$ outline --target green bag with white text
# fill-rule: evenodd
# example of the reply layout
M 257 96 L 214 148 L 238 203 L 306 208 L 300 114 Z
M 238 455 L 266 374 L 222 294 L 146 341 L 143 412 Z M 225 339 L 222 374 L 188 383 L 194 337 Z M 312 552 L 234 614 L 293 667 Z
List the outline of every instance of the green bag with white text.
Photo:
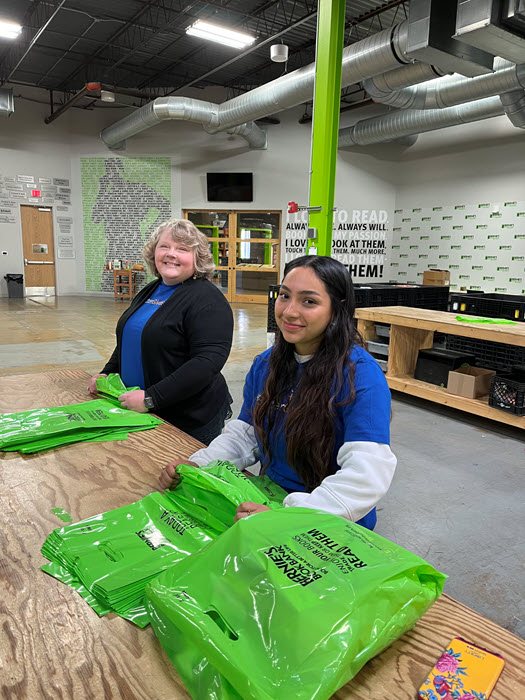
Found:
M 145 601 L 153 629 L 194 700 L 326 700 L 353 677 L 367 661 L 382 651 L 416 623 L 442 592 L 445 576 L 419 557 L 359 525 L 327 513 L 301 508 L 282 508 L 245 517 L 202 550 L 165 571 L 146 586 Z

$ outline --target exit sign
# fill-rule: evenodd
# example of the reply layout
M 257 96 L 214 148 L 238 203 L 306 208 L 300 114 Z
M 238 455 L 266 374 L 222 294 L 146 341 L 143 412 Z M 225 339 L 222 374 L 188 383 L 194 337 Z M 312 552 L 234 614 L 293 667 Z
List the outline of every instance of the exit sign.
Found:
M 32 190 L 31 191 L 31 196 L 34 197 L 41 197 L 41 191 L 39 190 L 34 189 Z

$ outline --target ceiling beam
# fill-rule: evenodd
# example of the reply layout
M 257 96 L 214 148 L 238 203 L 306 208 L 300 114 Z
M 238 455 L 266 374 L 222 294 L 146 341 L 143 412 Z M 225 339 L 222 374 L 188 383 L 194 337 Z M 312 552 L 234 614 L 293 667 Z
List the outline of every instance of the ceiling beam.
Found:
M 126 33 L 134 29 L 138 20 L 153 9 L 158 9 L 161 4 L 161 0 L 150 0 L 128 20 L 125 24 L 112 34 L 106 42 L 92 53 L 81 66 L 74 69 L 59 85 L 58 89 L 64 88 L 81 73 L 89 68 L 93 59 L 99 56 L 106 48 L 111 46 L 114 41 Z
M 226 62 L 216 67 L 186 83 L 178 86 L 165 94 L 170 95 L 178 91 L 192 86 L 196 83 L 207 78 L 211 75 L 243 58 L 247 55 L 284 35 L 288 32 L 294 29 L 317 16 L 317 10 L 305 16 L 293 24 L 279 32 L 271 36 L 254 46 Z
M 279 22 L 275 18 L 268 20 L 264 14 L 269 8 L 281 5 L 281 0 L 273 0 L 275 1 L 265 3 L 251 13 L 251 18 L 260 22 L 264 22 L 267 26 L 269 21 L 272 23 L 272 28 L 278 25 L 279 30 L 289 30 L 289 21 Z M 192 50 L 169 65 L 156 73 L 150 81 L 157 80 L 163 76 L 169 76 L 174 67 L 180 64 L 188 61 L 188 59 L 201 52 L 205 49 L 206 45 L 204 44 Z M 251 48 L 241 56 L 243 56 L 257 49 L 262 43 Z M 139 85 L 141 89 L 147 87 L 148 83 L 144 82 Z M 316 15 L 313 11 L 307 8 L 308 14 Z M 243 22 L 237 22 L 232 27 L 238 27 Z M 181 89 L 180 86 L 166 94 L 171 94 L 175 90 Z M 300 25 L 306 20 L 302 17 L 299 22 Z M 294 3 L 292 14 L 295 9 L 297 3 Z M 232 61 L 238 60 L 239 57 L 235 57 Z M 215 67 L 211 66 L 210 70 Z M 300 9 L 303 9 L 301 4 Z
M 49 7 L 47 2 L 45 5 L 37 0 L 30 9 L 31 13 L 25 13 L 29 20 L 37 10 L 42 13 L 39 18 L 39 26 L 34 35 L 31 34 L 33 30 L 26 26 L 23 27 L 22 34 L 23 38 L 14 45 L 3 55 L 0 67 L 0 86 L 9 81 L 20 65 L 53 19 L 64 5 L 67 0 L 58 0 Z M 5 65 L 5 77 L 1 77 L 2 69 Z M 26 24 L 24 17 L 24 25 Z

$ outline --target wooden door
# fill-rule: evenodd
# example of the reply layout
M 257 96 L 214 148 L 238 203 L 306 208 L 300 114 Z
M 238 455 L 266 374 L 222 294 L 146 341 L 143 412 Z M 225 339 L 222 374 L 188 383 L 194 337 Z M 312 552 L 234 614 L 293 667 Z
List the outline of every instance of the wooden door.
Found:
M 52 210 L 49 208 L 21 205 L 21 217 L 24 263 L 24 280 L 26 296 L 41 296 L 54 295 L 56 287 Z

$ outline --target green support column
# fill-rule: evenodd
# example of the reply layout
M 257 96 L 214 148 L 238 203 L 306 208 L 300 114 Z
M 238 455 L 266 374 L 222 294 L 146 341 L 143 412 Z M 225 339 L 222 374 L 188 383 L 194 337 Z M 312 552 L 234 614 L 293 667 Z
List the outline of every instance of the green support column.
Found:
M 308 240 L 308 249 L 315 246 L 319 255 L 331 256 L 332 229 L 340 105 L 342 56 L 344 36 L 345 10 L 345 0 L 319 0 L 318 11 L 315 88 L 313 113 L 311 167 L 309 205 L 322 207 L 322 210 L 309 212 L 309 227 L 317 228 L 317 238 Z
M 243 227 L 242 231 L 243 230 L 253 232 L 262 232 L 266 235 L 260 237 L 265 237 L 271 239 L 272 237 L 272 230 L 265 228 L 251 228 Z M 269 244 L 265 244 L 264 255 L 264 264 L 271 264 L 271 243 L 267 243 Z
M 219 238 L 219 230 L 218 226 L 206 225 L 200 225 L 196 225 L 198 229 L 212 229 L 212 237 Z M 218 243 L 213 242 L 212 245 L 212 253 L 215 265 L 218 266 L 219 262 L 219 248 Z M 201 232 L 205 233 L 204 231 Z

